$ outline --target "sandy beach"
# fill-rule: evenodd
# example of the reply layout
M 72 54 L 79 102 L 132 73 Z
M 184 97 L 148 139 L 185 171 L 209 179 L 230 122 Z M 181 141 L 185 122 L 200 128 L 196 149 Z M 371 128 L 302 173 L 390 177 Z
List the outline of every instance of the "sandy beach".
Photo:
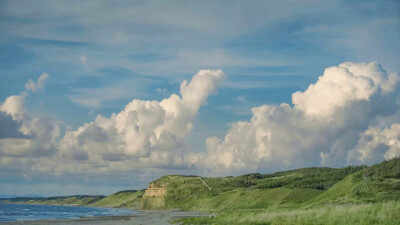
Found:
M 159 211 L 157 210 L 146 210 L 142 211 L 138 214 L 126 216 L 118 216 L 96 217 L 84 218 L 73 220 L 52 220 L 30 221 L 24 221 L 12 222 L 0 223 L 0 225 L 18 225 L 22 224 L 31 225 L 96 225 L 145 225 L 149 224 L 154 225 L 165 225 L 170 224 L 169 221 L 180 218 L 189 217 L 201 217 L 208 216 L 210 213 L 202 212 L 181 211 L 163 210 Z

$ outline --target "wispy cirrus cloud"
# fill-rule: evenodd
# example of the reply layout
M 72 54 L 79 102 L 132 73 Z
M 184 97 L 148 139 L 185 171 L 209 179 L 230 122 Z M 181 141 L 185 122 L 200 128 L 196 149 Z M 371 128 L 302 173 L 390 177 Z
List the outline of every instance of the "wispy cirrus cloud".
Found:
M 74 94 L 67 95 L 68 99 L 77 104 L 84 106 L 88 108 L 98 108 L 105 107 L 108 102 L 116 100 L 126 99 L 130 96 L 134 96 L 135 91 L 129 90 L 128 88 L 114 87 L 103 87 L 101 88 L 97 88 L 77 89 L 73 89 Z

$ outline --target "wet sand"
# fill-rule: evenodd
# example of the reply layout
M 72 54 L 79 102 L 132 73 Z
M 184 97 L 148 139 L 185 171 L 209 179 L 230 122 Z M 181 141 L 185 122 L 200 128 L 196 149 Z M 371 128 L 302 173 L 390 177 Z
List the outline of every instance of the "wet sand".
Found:
M 14 222 L 0 223 L 0 225 L 19 225 L 23 224 L 30 225 L 98 225 L 96 224 L 105 225 L 162 225 L 166 225 L 170 224 L 169 221 L 176 219 L 188 217 L 205 217 L 209 216 L 209 213 L 203 212 L 179 211 L 165 210 L 159 211 L 148 210 L 144 211 L 138 211 L 141 213 L 127 216 L 116 216 L 94 217 L 84 218 L 73 220 L 53 220 L 31 221 L 22 221 Z

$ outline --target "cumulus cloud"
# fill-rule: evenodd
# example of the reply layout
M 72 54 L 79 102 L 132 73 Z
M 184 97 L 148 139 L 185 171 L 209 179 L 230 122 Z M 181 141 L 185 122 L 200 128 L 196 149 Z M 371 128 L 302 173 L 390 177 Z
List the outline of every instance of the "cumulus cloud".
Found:
M 20 132 L 21 127 L 21 123 L 15 120 L 9 115 L 6 113 L 2 111 L 0 111 L 0 139 L 5 138 L 22 138 L 26 136 Z
M 259 172 L 310 166 L 340 166 L 356 163 L 360 164 L 371 163 L 394 157 L 400 154 L 400 77 L 398 73 L 388 74 L 378 63 L 352 63 L 348 62 L 326 69 L 322 76 L 304 91 L 293 93 L 292 104 L 264 105 L 252 108 L 251 120 L 234 122 L 227 133 L 223 138 L 211 137 L 206 140 L 206 151 L 198 153 L 193 152 L 185 145 L 184 140 L 193 128 L 193 121 L 201 106 L 206 103 L 208 96 L 215 93 L 225 76 L 222 70 L 202 70 L 192 77 L 192 81 L 183 81 L 180 86 L 180 92 L 160 101 L 148 101 L 135 99 L 128 103 L 123 110 L 108 117 L 97 115 L 94 120 L 75 129 L 68 128 L 63 136 L 60 135 L 59 122 L 44 118 L 31 118 L 24 108 L 24 102 L 27 95 L 14 95 L 7 98 L 0 105 L 0 125 L 11 129 L 0 129 L 0 164 L 6 165 L 23 163 L 23 169 L 38 174 L 53 174 L 57 176 L 63 174 L 110 174 L 150 168 L 169 171 L 175 168 L 184 169 L 192 173 L 231 174 L 259 171 Z M 38 81 L 35 87 L 40 86 Z
M 372 94 L 376 93 L 377 89 L 384 93 L 393 91 L 394 86 L 397 82 L 398 77 L 394 74 L 389 76 L 378 64 L 374 63 L 367 64 L 363 63 L 359 64 L 349 63 L 344 63 L 336 67 L 331 67 L 326 69 L 323 76 L 319 77 L 318 81 L 314 84 L 310 85 L 306 91 L 294 93 L 292 97 L 293 103 L 295 107 L 310 115 L 325 116 L 333 114 L 337 108 L 340 108 L 347 105 L 351 102 L 365 100 L 369 100 Z
M 7 97 L 3 103 L 0 103 L 0 111 L 2 111 L 6 113 L 11 116 L 14 120 L 22 120 L 25 113 L 25 110 L 23 104 L 25 100 L 25 95 L 23 94 L 21 95 L 14 95 Z
M 377 161 L 377 160 L 390 159 L 400 155 L 400 123 L 394 123 L 387 127 L 382 128 L 376 127 L 371 127 L 362 133 L 357 145 L 355 147 L 350 153 L 350 158 L 354 153 L 354 157 L 358 160 L 364 162 L 369 162 L 371 163 Z
M 135 99 L 128 103 L 123 110 L 108 117 L 97 115 L 94 121 L 84 124 L 76 129 L 67 128 L 65 134 L 61 137 L 60 122 L 47 118 L 32 118 L 24 107 L 24 101 L 28 97 L 27 93 L 8 97 L 0 106 L 0 125 L 6 125 L 11 128 L 5 132 L 0 128 L 0 162 L 1 174 L 18 174 L 27 177 L 47 176 L 55 178 L 61 175 L 75 178 L 84 175 L 91 174 L 99 176 L 113 176 L 117 171 L 119 175 L 128 171 L 138 174 L 141 169 L 146 168 L 167 171 L 188 166 L 184 161 L 184 155 L 187 150 L 183 142 L 184 137 L 193 129 L 193 120 L 201 105 L 205 104 L 208 96 L 216 92 L 217 88 L 225 78 L 225 74 L 220 70 L 201 70 L 189 81 L 183 81 L 180 87 L 180 94 L 174 94 L 160 101 L 147 101 Z
M 184 80 L 180 87 L 180 95 L 174 94 L 160 102 L 156 101 L 147 101 L 135 99 L 128 103 L 121 112 L 112 114 L 110 118 L 108 118 L 98 115 L 93 122 L 87 123 L 75 130 L 67 131 L 64 137 L 59 143 L 60 155 L 69 159 L 85 161 L 90 160 L 118 161 L 130 159 L 155 162 L 166 163 L 174 161 L 176 156 L 180 154 L 180 150 L 183 146 L 183 139 L 193 128 L 193 118 L 197 113 L 200 106 L 206 102 L 207 97 L 215 92 L 217 88 L 224 79 L 226 75 L 220 70 L 201 70 L 194 76 L 190 82 Z
M 297 92 L 292 95 L 293 106 L 286 104 L 276 105 L 264 105 L 252 108 L 252 118 L 248 121 L 235 122 L 223 139 L 212 137 L 206 140 L 207 153 L 190 154 L 186 159 L 195 166 L 213 172 L 229 174 L 255 171 L 272 170 L 321 165 L 334 166 L 341 166 L 351 163 L 369 163 L 394 157 L 399 154 L 399 133 L 398 124 L 400 120 L 400 102 L 399 73 L 389 74 L 377 63 L 354 63 L 348 62 L 327 69 L 315 84 L 311 84 L 304 92 Z
M 27 94 L 28 93 L 24 92 L 20 95 L 13 95 L 6 98 L 4 102 L 0 102 L 0 157 L 8 156 L 23 157 L 40 157 L 50 155 L 56 152 L 57 139 L 60 135 L 59 128 L 60 122 L 58 122 L 48 118 L 31 118 L 26 112 L 24 105 Z M 42 73 L 36 82 L 29 79 L 25 86 L 26 90 L 34 92 L 43 88 L 46 80 L 49 76 L 45 73 Z

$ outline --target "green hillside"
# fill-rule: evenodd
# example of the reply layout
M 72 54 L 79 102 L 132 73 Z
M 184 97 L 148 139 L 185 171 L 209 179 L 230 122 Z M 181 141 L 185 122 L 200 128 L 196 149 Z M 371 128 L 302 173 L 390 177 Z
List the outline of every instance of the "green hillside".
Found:
M 270 207 L 275 208 L 279 207 L 283 208 L 296 206 L 311 199 L 343 179 L 347 176 L 355 172 L 363 170 L 366 166 L 359 166 L 355 167 L 347 167 L 338 169 L 328 168 L 307 168 L 269 174 L 262 174 L 256 173 L 233 177 L 223 177 L 217 178 L 207 177 L 185 176 L 173 175 L 161 177 L 150 184 L 155 187 L 163 187 L 167 189 L 167 193 L 162 201 L 158 198 L 145 198 L 144 209 L 178 209 L 187 210 L 218 211 L 248 209 L 261 209 Z M 157 201 L 157 203 L 152 203 L 152 201 Z
M 385 161 L 348 176 L 334 186 L 318 196 L 310 200 L 309 204 L 312 205 L 330 202 L 333 203 L 352 203 L 375 202 L 391 200 L 400 201 L 400 157 L 389 161 Z
M 330 224 L 334 225 L 351 224 L 364 224 L 368 225 L 377 224 L 400 224 L 400 157 L 369 167 L 354 170 L 352 174 L 348 175 L 327 190 L 321 190 L 317 193 L 312 193 L 318 189 L 308 188 L 299 189 L 299 187 L 313 178 L 321 179 L 318 173 L 333 172 L 326 168 L 320 170 L 311 168 L 278 173 L 283 175 L 278 177 L 270 175 L 266 176 L 281 180 L 281 183 L 295 188 L 274 188 L 262 189 L 268 182 L 258 175 L 250 180 L 255 181 L 251 187 L 243 190 L 254 194 L 254 198 L 249 198 L 249 194 L 238 191 L 238 195 L 229 194 L 236 191 L 229 191 L 213 197 L 217 202 L 213 202 L 219 207 L 210 207 L 211 211 L 216 212 L 218 216 L 211 218 L 188 218 L 177 220 L 182 224 L 275 224 L 279 225 L 304 224 Z M 314 171 L 310 174 L 301 176 L 295 174 L 300 171 Z M 287 183 L 287 179 L 293 179 L 298 177 L 298 181 L 291 183 Z M 328 178 L 324 182 L 332 182 L 337 179 Z M 339 169 L 334 172 L 340 174 L 339 170 L 346 171 L 347 170 Z M 220 203 L 217 199 L 223 199 Z
M 128 207 L 139 208 L 142 198 L 144 191 L 145 190 L 138 190 L 140 191 L 132 190 L 127 190 L 125 191 L 121 191 L 108 196 L 102 199 L 91 204 L 92 206 L 105 207 Z
M 2 203 L 14 203 L 35 204 L 57 205 L 75 205 L 84 206 L 89 205 L 102 199 L 106 196 L 98 196 L 76 195 L 74 196 L 62 196 L 52 197 L 42 198 L 44 197 L 38 198 L 20 198 L 20 197 L 9 199 L 0 199 L 1 204 Z

